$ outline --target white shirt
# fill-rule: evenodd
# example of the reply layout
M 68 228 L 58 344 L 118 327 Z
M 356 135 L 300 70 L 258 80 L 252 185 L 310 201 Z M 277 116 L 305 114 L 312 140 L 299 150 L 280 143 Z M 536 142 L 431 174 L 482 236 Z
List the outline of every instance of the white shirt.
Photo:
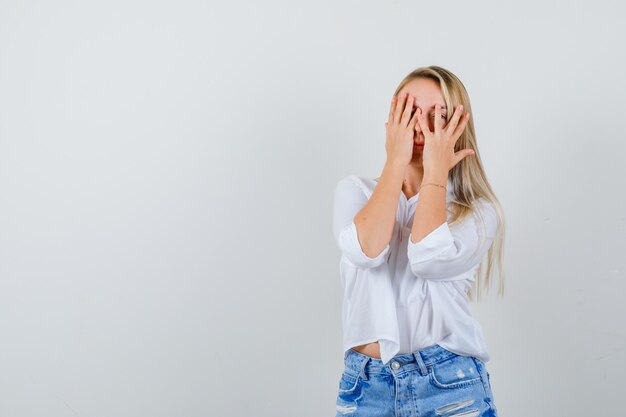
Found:
M 468 306 L 467 291 L 475 280 L 476 270 L 493 242 L 497 227 L 497 217 L 493 206 L 485 198 L 474 202 L 474 213 L 459 223 L 450 225 L 451 215 L 448 210 L 447 220 L 417 243 L 409 241 L 418 194 L 408 199 L 401 191 L 392 238 L 381 253 L 372 258 L 364 253 L 358 239 L 354 216 L 367 202 L 377 184 L 377 180 L 351 175 L 339 180 L 335 191 L 333 209 L 333 235 L 341 251 L 340 272 L 343 291 L 342 319 L 344 352 L 354 346 L 379 341 L 382 362 L 386 363 L 396 354 L 410 353 L 436 343 L 457 354 L 476 357 L 487 363 L 489 356 L 480 325 L 471 315 Z M 446 201 L 447 208 L 453 195 L 451 180 L 448 179 Z M 484 219 L 485 229 L 475 215 L 478 210 Z

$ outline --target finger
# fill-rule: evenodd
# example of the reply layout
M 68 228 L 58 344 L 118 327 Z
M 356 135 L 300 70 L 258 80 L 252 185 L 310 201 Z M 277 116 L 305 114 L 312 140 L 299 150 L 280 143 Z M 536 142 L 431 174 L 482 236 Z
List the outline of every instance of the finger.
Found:
M 470 117 L 470 113 L 465 113 L 461 118 L 460 122 L 456 127 L 454 131 L 453 136 L 457 141 L 459 137 L 460 137 L 468 122 Z
M 391 102 L 390 109 L 388 117 L 388 122 L 394 121 L 393 120 L 393 116 L 395 109 L 395 108 L 397 101 L 397 96 L 394 95 L 392 98 Z
M 417 125 L 418 119 L 418 113 L 417 108 L 410 121 L 409 126 L 412 130 L 418 130 L 418 123 Z
M 462 114 L 463 106 L 459 105 L 453 115 L 452 119 L 451 119 L 446 127 L 446 131 L 451 131 L 454 133 Z
M 428 124 L 425 120 L 420 108 L 419 107 L 417 111 L 418 115 L 418 122 L 421 130 L 425 138 L 431 137 L 430 136 L 431 132 L 430 132 Z
M 405 127 L 409 124 L 413 107 L 413 105 L 414 97 L 409 95 L 402 115 L 401 125 Z
M 469 149 L 464 149 L 459 151 L 455 153 L 455 160 L 454 165 L 458 164 L 460 161 L 466 157 L 470 156 L 475 155 L 475 151 L 471 149 L 467 148 Z
M 394 118 L 393 122 L 396 123 L 400 122 L 402 112 L 403 112 L 407 97 L 407 93 L 403 93 L 397 101 L 394 112 Z
M 443 123 L 441 116 L 442 111 L 440 106 L 438 105 L 440 104 L 436 104 L 435 109 L 435 118 L 434 129 L 435 135 L 441 134 L 440 133 L 442 129 L 442 121 Z
M 418 109 L 416 109 L 414 117 L 415 117 L 415 123 L 414 128 L 417 133 L 421 133 L 422 131 L 419 121 L 419 116 Z

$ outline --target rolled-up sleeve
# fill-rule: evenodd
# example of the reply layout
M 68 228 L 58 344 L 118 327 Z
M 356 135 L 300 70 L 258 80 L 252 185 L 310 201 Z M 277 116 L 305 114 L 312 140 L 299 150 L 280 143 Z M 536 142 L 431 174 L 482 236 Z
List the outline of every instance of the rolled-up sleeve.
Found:
M 356 179 L 351 175 L 340 180 L 335 188 L 333 208 L 333 236 L 341 252 L 349 262 L 358 267 L 367 268 L 372 268 L 377 267 L 387 262 L 390 252 L 390 246 L 388 243 L 380 253 L 373 257 L 366 255 L 363 250 L 359 240 L 358 233 L 354 220 L 355 215 L 364 207 L 368 200 L 365 190 L 357 183 L 358 179 Z
M 478 266 L 486 255 L 496 235 L 498 224 L 498 218 L 493 204 L 484 199 L 479 199 L 474 205 L 474 211 L 462 220 L 451 225 L 446 221 L 440 225 L 418 242 L 412 243 L 410 234 L 407 246 L 407 254 L 410 267 L 414 275 L 428 280 L 444 280 L 465 279 L 464 273 L 469 271 Z

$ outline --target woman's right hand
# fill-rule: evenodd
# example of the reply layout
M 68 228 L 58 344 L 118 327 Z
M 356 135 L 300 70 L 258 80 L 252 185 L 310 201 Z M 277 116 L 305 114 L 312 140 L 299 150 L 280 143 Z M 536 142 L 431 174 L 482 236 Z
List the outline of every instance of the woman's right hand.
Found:
M 413 140 L 415 132 L 415 126 L 417 122 L 417 112 L 412 116 L 414 98 L 407 93 L 403 93 L 400 97 L 393 96 L 388 120 L 385 124 L 386 128 L 386 143 L 387 161 L 402 164 L 405 166 L 409 164 L 413 155 Z

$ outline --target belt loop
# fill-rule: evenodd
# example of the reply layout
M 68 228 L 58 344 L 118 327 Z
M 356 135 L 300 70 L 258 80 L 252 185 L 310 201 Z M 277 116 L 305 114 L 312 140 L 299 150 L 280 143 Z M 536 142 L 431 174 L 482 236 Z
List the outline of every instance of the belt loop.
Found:
M 366 370 L 366 366 L 370 359 L 369 357 L 366 357 L 362 362 L 360 365 L 360 373 L 362 380 L 368 380 L 368 376 Z
M 424 376 L 428 374 L 428 370 L 426 365 L 418 349 L 418 351 L 413 352 L 413 354 L 420 369 L 421 374 Z

